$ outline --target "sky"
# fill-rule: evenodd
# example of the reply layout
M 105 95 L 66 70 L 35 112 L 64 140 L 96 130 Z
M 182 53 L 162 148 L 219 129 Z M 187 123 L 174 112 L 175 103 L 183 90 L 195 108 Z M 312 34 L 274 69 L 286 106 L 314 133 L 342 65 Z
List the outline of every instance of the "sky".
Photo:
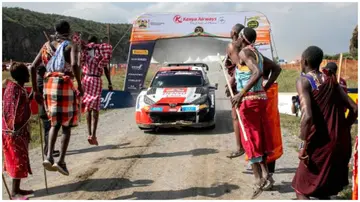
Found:
M 202 2 L 197 3 L 189 2 L 156 2 L 152 3 L 142 2 L 129 3 L 121 2 L 102 2 L 98 3 L 94 2 L 89 3 L 81 2 L 69 2 L 65 3 L 51 2 L 32 3 L 26 2 L 3 2 L 2 7 L 19 7 L 43 13 L 51 13 L 74 17 L 106 23 L 127 23 L 131 22 L 139 15 L 146 12 L 223 12 L 246 11 L 259 11 L 265 14 L 268 18 L 270 22 L 276 48 L 279 58 L 288 60 L 289 63 L 292 60 L 299 59 L 301 54 L 308 46 L 315 45 L 323 49 L 325 54 L 335 54 L 341 52 L 348 52 L 353 30 L 358 23 L 358 3 L 297 3 L 263 3 L 259 2 L 253 3 L 235 3 L 230 2 L 226 3 Z

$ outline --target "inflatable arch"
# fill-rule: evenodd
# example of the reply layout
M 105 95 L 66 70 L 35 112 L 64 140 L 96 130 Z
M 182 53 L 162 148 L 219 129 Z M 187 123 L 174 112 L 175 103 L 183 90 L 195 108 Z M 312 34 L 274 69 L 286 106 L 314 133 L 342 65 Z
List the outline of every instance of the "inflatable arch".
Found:
M 252 11 L 247 12 L 215 13 L 147 13 L 140 16 L 134 21 L 131 35 L 126 77 L 124 87 L 124 91 L 134 93 L 139 92 L 145 82 L 145 78 L 150 64 L 153 59 L 153 55 L 156 42 L 161 39 L 169 39 L 189 37 L 203 37 L 230 38 L 230 33 L 231 29 L 235 24 L 239 23 L 256 30 L 257 34 L 256 46 L 261 53 L 269 58 L 273 58 L 271 43 L 270 24 L 266 16 L 260 12 Z M 191 58 L 197 59 L 198 55 Z M 156 57 L 155 61 L 160 61 Z M 225 56 L 225 48 L 223 52 Z

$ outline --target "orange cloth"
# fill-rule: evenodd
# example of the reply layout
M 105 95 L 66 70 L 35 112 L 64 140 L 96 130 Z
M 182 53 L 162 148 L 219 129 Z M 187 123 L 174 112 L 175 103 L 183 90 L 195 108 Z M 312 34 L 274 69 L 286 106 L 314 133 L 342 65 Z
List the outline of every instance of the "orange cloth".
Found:
M 275 83 L 267 90 L 268 103 L 266 109 L 266 115 L 268 116 L 269 120 L 269 130 L 272 138 L 273 148 L 272 152 L 267 158 L 267 163 L 273 162 L 281 157 L 283 153 L 282 140 L 280 122 L 280 117 L 278 109 L 278 85 L 279 84 Z M 245 155 L 245 160 L 248 161 L 248 157 L 249 156 Z

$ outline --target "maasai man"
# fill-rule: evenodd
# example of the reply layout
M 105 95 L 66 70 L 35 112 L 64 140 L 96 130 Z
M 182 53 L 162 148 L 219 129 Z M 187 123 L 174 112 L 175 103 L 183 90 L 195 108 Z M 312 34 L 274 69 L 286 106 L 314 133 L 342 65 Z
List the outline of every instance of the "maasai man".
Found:
M 35 59 L 32 64 L 36 67 L 37 73 L 37 81 L 38 89 L 40 94 L 43 94 L 44 78 L 46 71 L 46 67 L 45 67 L 51 58 L 55 53 L 56 49 L 55 48 L 52 44 L 51 41 L 47 41 L 42 47 L 39 54 Z M 49 132 L 51 128 L 51 124 L 49 119 L 45 110 L 44 104 L 42 101 L 39 105 L 39 111 L 40 119 L 41 117 L 43 123 L 42 127 L 44 132 L 44 154 L 47 155 L 48 151 L 48 140 Z M 54 149 L 53 154 L 54 157 L 58 157 L 60 154 L 59 150 L 55 150 Z M 50 35 L 50 39 L 54 40 L 54 35 Z
M 238 38 L 240 32 L 244 27 L 244 26 L 240 24 L 235 24 L 237 25 L 234 25 L 230 33 L 231 39 L 232 37 L 232 42 L 228 44 L 227 51 L 227 56 L 225 65 L 228 70 L 228 73 L 231 78 L 230 80 L 230 84 L 234 94 L 236 94 L 237 93 L 236 88 L 236 84 L 235 80 L 234 75 L 236 64 L 239 60 L 238 53 L 239 50 L 235 49 L 235 44 Z M 231 154 L 226 157 L 231 158 L 233 158 L 238 157 L 244 154 L 245 152 L 242 146 L 240 133 L 238 125 L 239 123 L 237 117 L 236 110 L 233 106 L 232 111 L 233 126 L 234 130 L 237 149 L 237 150 L 232 152 Z M 226 93 L 228 97 L 230 97 L 230 93 L 229 92 L 227 84 L 226 87 Z
M 83 50 L 81 58 L 84 77 L 82 81 L 84 88 L 84 93 L 83 104 L 87 113 L 88 135 L 89 133 L 88 140 L 89 144 L 94 145 L 98 145 L 96 134 L 97 126 L 99 117 L 100 103 L 101 94 L 102 88 L 102 81 L 101 77 L 103 73 L 103 70 L 105 70 L 108 79 L 109 85 L 109 90 L 112 90 L 111 82 L 108 68 L 107 67 L 107 63 L 109 56 L 105 54 L 101 48 L 103 48 L 103 45 L 98 44 L 97 38 L 93 36 L 89 38 L 88 43 Z M 93 114 L 93 131 L 92 128 L 92 112 Z
M 267 115 L 269 119 L 270 123 L 270 127 L 267 129 L 271 138 L 272 142 L 272 148 L 267 160 L 269 171 L 271 175 L 275 172 L 275 161 L 282 156 L 283 152 L 282 147 L 282 140 L 280 126 L 280 116 L 278 110 L 278 84 L 274 82 L 276 82 L 276 80 L 280 74 L 281 70 L 280 66 L 268 58 L 263 56 L 263 76 L 264 80 L 263 85 L 265 90 L 267 94 L 268 101 L 266 109 Z M 241 49 L 241 41 L 236 41 L 238 34 L 235 39 L 233 37 L 234 42 L 229 46 L 228 50 L 232 50 L 236 55 L 236 57 L 232 57 L 236 62 L 240 61 L 238 55 Z M 238 121 L 237 118 L 233 125 L 237 130 L 233 129 L 239 133 Z M 231 82 L 234 83 L 235 79 L 234 74 L 232 74 Z M 233 116 L 237 117 L 235 110 L 233 108 Z M 228 88 L 225 92 L 229 95 Z M 232 54 L 228 51 L 228 55 Z M 248 159 L 246 155 L 246 160 Z M 272 180 L 272 184 L 274 183 Z
M 13 63 L 10 69 L 10 73 L 15 82 L 6 79 L 5 91 L 3 97 L 2 128 L 3 126 L 2 134 L 2 138 L 4 158 L 4 169 L 12 179 L 12 190 L 11 194 L 13 198 L 26 199 L 25 195 L 29 195 L 33 193 L 33 191 L 20 189 L 20 183 L 21 179 L 26 178 L 28 174 L 32 174 L 30 167 L 29 154 L 28 152 L 30 140 L 30 127 L 29 122 L 31 115 L 30 102 L 29 95 L 23 85 L 28 82 L 30 77 L 28 69 L 23 63 Z
M 336 76 L 337 71 L 338 67 L 336 63 L 332 62 L 330 62 L 323 68 L 323 72 L 327 75 L 332 75 Z M 346 94 L 348 91 L 347 87 L 347 83 L 346 83 L 345 79 L 344 79 L 340 77 L 340 80 L 339 82 L 340 88 L 341 86 Z
M 232 103 L 234 107 L 238 107 L 242 123 L 243 123 L 245 134 L 241 131 L 241 135 L 248 139 L 242 138 L 242 144 L 249 159 L 255 178 L 254 190 L 252 195 L 252 199 L 256 198 L 263 190 L 267 190 L 271 188 L 273 184 L 273 180 L 267 168 L 266 159 L 267 155 L 271 152 L 272 146 L 271 138 L 267 129 L 269 124 L 266 113 L 267 97 L 262 85 L 263 67 L 263 57 L 253 46 L 256 40 L 256 32 L 254 29 L 246 27 L 241 31 L 238 39 L 241 43 L 239 57 L 240 59 L 235 72 L 235 76 L 236 80 L 238 93 L 232 99 Z
M 44 81 L 44 103 L 46 111 L 51 122 L 51 127 L 49 135 L 49 146 L 47 156 L 43 163 L 46 170 L 53 171 L 58 171 L 64 175 L 69 175 L 69 172 L 66 166 L 65 157 L 69 142 L 71 133 L 71 127 L 77 126 L 79 109 L 78 108 L 77 93 L 73 84 L 72 79 L 75 76 L 77 83 L 79 96 L 83 96 L 83 91 L 80 76 L 80 70 L 77 57 L 79 48 L 70 42 L 70 26 L 68 22 L 62 20 L 55 25 L 56 36 L 56 40 L 50 43 L 57 49 L 46 66 L 46 73 Z M 58 162 L 54 163 L 53 153 L 58 133 L 61 127 L 63 132 L 61 144 L 60 156 Z M 31 69 L 32 75 L 32 83 L 36 99 L 40 104 L 43 100 L 42 97 L 37 86 L 35 66 L 33 62 Z M 41 57 L 41 52 L 40 52 L 37 57 Z
M 102 55 L 102 59 L 100 62 L 100 66 L 104 68 L 104 72 L 106 77 L 108 81 L 108 88 L 111 92 L 113 90 L 110 74 L 110 63 L 112 56 L 112 48 L 111 44 L 108 44 L 108 38 L 106 37 L 104 37 L 100 45 L 100 54 Z
M 42 128 L 44 132 L 44 154 L 46 155 L 48 152 L 48 140 L 49 132 L 51 128 L 51 123 L 46 113 L 44 105 L 39 105 L 39 115 L 42 121 Z M 38 68 L 37 66 L 37 80 L 38 88 L 40 93 L 43 94 L 44 78 L 46 71 L 46 67 L 42 65 L 41 64 Z M 53 152 L 53 156 L 55 157 L 59 157 L 60 153 L 60 151 L 58 150 L 54 150 Z
M 301 59 L 301 66 L 302 74 L 295 84 L 300 98 L 301 111 L 300 136 L 303 142 L 301 144 L 299 154 L 300 163 L 293 180 L 292 186 L 295 190 L 298 199 L 307 199 L 314 197 L 321 199 L 330 199 L 330 196 L 338 194 L 344 187 L 348 185 L 349 162 L 351 155 L 351 140 L 350 129 L 357 117 L 357 106 L 338 84 L 335 75 L 326 76 L 318 70 L 323 58 L 323 52 L 319 47 L 313 46 L 309 46 L 303 53 Z M 347 118 L 345 118 L 344 108 L 348 108 L 350 112 Z

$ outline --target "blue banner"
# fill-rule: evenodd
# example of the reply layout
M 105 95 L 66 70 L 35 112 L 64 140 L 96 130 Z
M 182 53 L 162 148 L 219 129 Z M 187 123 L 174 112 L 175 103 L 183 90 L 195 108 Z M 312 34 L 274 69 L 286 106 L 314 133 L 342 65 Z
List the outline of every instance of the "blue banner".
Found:
M 139 92 L 143 85 L 144 84 L 147 72 L 150 65 L 151 60 L 155 43 L 155 41 L 146 41 L 148 42 L 132 44 L 131 45 L 129 52 L 128 62 L 127 67 L 127 71 L 124 88 L 124 91 L 131 92 Z
M 102 91 L 100 107 L 102 109 L 114 109 L 131 107 L 135 106 L 135 100 L 132 95 L 128 92 L 124 91 L 120 91 L 116 90 L 112 91 L 105 90 L 103 89 Z

